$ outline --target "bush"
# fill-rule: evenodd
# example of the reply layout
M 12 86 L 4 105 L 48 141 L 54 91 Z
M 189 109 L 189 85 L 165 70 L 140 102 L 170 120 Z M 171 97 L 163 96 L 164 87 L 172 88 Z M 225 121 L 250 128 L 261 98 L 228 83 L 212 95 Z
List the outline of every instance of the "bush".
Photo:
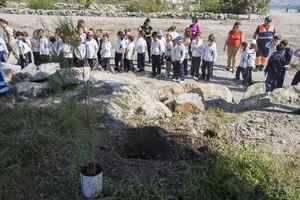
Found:
M 7 3 L 7 0 L 0 0 L 0 7 L 5 7 Z
M 39 9 L 48 10 L 57 8 L 55 6 L 55 1 L 53 0 L 28 0 L 28 7 L 32 9 L 37 9 L 35 10 Z
M 147 13 L 155 12 L 159 12 L 167 9 L 168 7 L 167 3 L 165 1 L 161 0 L 136 0 L 128 2 L 125 6 L 127 11 L 130 12 L 137 12 L 141 11 Z

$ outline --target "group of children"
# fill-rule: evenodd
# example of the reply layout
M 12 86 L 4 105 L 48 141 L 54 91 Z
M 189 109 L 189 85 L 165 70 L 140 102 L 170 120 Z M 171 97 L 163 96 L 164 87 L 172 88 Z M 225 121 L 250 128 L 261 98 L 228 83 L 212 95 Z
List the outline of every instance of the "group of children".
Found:
M 162 74 L 162 67 L 165 66 L 165 79 L 183 83 L 187 76 L 196 80 L 202 80 L 209 81 L 213 73 L 213 67 L 217 58 L 217 53 L 216 38 L 212 33 L 205 44 L 201 36 L 201 32 L 192 33 L 191 29 L 187 28 L 183 36 L 175 32 L 176 27 L 169 28 L 165 34 L 160 30 L 151 32 L 151 42 L 149 42 L 149 33 L 146 34 L 143 28 L 139 29 L 137 39 L 129 28 L 118 32 L 115 47 L 115 53 L 113 56 L 111 37 L 109 33 L 103 33 L 102 30 L 87 29 L 79 23 L 77 29 L 80 40 L 80 44 L 77 49 L 67 41 L 61 38 L 60 30 L 58 28 L 53 35 L 49 36 L 45 30 L 41 29 L 33 31 L 32 37 L 29 37 L 28 33 L 17 31 L 14 35 L 15 43 L 17 51 L 14 52 L 20 66 L 25 67 L 31 63 L 38 65 L 51 62 L 60 62 L 62 65 L 79 67 L 88 66 L 92 69 L 98 69 L 109 70 L 114 73 L 131 71 L 138 72 L 144 72 L 146 52 L 148 52 L 152 67 L 152 76 L 155 77 Z M 265 71 L 267 75 L 266 84 L 267 91 L 271 91 L 276 88 L 282 87 L 286 69 L 285 67 L 291 61 L 292 51 L 289 47 L 287 40 L 282 40 L 276 47 L 276 49 L 270 59 Z M 240 64 L 236 71 L 236 79 L 239 80 L 242 73 L 243 83 L 246 87 L 252 84 L 252 72 L 255 68 L 256 50 L 255 40 L 250 42 L 242 42 Z M 5 41 L 0 37 L 0 62 L 6 62 L 9 54 L 9 51 Z M 110 62 L 113 57 L 115 62 L 113 67 Z M 188 71 L 189 61 L 191 61 L 191 67 Z M 134 60 L 137 60 L 137 65 L 134 64 Z

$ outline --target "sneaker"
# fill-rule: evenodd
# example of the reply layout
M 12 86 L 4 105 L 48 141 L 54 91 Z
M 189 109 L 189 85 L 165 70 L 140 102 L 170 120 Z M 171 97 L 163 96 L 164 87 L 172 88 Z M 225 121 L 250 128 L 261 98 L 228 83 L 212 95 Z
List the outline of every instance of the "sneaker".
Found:
M 186 82 L 181 80 L 179 82 L 180 84 L 184 84 Z
M 195 76 L 193 78 L 194 80 L 198 80 L 199 78 Z

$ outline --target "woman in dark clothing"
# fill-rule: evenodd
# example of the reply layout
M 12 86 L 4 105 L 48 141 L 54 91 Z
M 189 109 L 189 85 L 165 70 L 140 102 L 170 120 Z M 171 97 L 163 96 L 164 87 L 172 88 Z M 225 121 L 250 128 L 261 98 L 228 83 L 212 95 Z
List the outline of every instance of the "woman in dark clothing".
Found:
M 151 61 L 151 50 L 152 34 L 153 29 L 150 25 L 151 20 L 148 18 L 147 18 L 144 23 L 141 27 L 141 30 L 144 32 L 145 38 L 147 45 L 147 49 L 149 60 L 150 63 Z

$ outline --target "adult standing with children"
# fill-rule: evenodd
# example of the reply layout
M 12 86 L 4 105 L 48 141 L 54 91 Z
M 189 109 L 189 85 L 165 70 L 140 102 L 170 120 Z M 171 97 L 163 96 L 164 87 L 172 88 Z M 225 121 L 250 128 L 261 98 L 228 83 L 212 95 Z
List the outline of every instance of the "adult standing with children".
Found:
M 259 25 L 256 30 L 254 34 L 253 39 L 256 39 L 257 45 L 257 50 L 256 65 L 256 69 L 262 71 L 267 64 L 269 56 L 271 55 L 273 47 L 273 42 L 276 31 L 274 26 L 272 22 L 272 18 L 270 17 L 266 17 L 263 24 Z
M 147 18 L 144 23 L 140 28 L 144 33 L 145 38 L 147 45 L 147 49 L 149 60 L 150 63 L 151 61 L 151 47 L 152 37 L 152 33 L 153 29 L 151 25 L 150 26 L 151 20 L 148 18 Z
M 225 43 L 224 47 L 224 51 L 226 51 L 227 48 L 227 65 L 226 69 L 232 72 L 234 72 L 236 69 L 235 62 L 236 64 L 236 57 L 243 41 L 244 41 L 244 34 L 240 29 L 241 24 L 240 22 L 236 22 L 233 26 L 232 30 L 229 32 L 228 37 Z

